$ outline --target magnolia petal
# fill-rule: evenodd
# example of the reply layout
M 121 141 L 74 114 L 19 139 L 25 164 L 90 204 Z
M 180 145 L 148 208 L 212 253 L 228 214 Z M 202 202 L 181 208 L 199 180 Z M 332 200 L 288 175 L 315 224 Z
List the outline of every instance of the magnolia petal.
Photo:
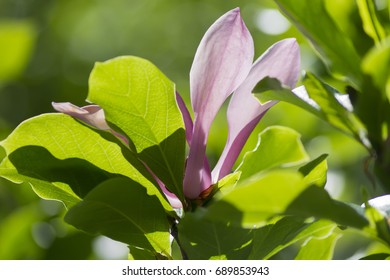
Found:
M 182 98 L 179 94 L 180 93 L 176 92 L 176 97 L 178 105 L 179 108 L 182 114 L 186 130 L 186 138 L 189 145 L 191 145 L 193 132 L 193 124 L 191 116 Z M 202 185 L 207 185 L 211 180 L 211 171 L 209 163 L 207 157 L 205 157 L 204 162 L 204 174 L 203 181 Z
M 228 107 L 227 115 L 229 130 L 227 142 L 220 158 L 212 173 L 212 179 L 213 183 L 230 173 L 233 166 L 243 147 L 251 133 L 267 110 L 277 102 L 272 101 L 262 105 L 251 93 L 258 82 L 267 76 L 278 79 L 282 84 L 292 88 L 298 80 L 300 65 L 300 58 L 299 47 L 295 39 L 286 39 L 276 43 L 267 50 L 254 64 L 248 76 L 239 88 L 234 93 Z
M 53 108 L 57 111 L 68 115 L 78 119 L 82 121 L 91 126 L 101 130 L 108 130 L 114 135 L 128 145 L 129 142 L 125 136 L 111 129 L 108 125 L 105 119 L 104 111 L 100 106 L 96 105 L 88 105 L 83 107 L 79 107 L 73 104 L 68 102 L 64 102 L 60 103 L 52 102 Z
M 208 30 L 202 39 L 196 53 L 190 74 L 191 98 L 193 110 L 195 114 L 194 127 L 184 181 L 184 194 L 189 198 L 193 199 L 198 197 L 200 193 L 209 187 L 211 183 L 210 179 L 210 173 L 205 166 L 206 148 L 207 139 L 210 127 L 212 122 L 220 108 L 228 96 L 238 87 L 248 74 L 250 69 L 254 51 L 253 42 L 252 38 L 241 17 L 239 7 L 226 13 L 213 24 Z
M 183 119 L 186 131 L 186 139 L 189 145 L 191 145 L 191 143 L 193 132 L 193 122 L 190 114 L 184 101 L 178 92 L 176 92 L 176 97 L 177 103 L 183 117 Z
M 195 115 L 201 115 L 206 114 L 211 122 L 221 106 L 226 99 L 241 83 L 246 77 L 249 72 L 253 60 L 254 52 L 253 40 L 240 15 L 240 9 L 236 8 L 228 12 L 218 19 L 207 31 L 202 39 L 195 55 L 190 74 L 191 102 Z
M 76 118 L 92 126 L 102 130 L 106 130 L 110 129 L 106 122 L 103 110 L 100 106 L 96 105 L 89 105 L 81 108 L 73 104 L 68 102 L 64 102 L 60 103 L 52 102 L 52 105 L 55 110 L 59 112 L 64 113 L 71 116 Z
M 168 201 L 171 205 L 173 208 L 178 209 L 183 208 L 182 202 L 177 198 L 177 196 L 170 192 L 161 181 L 159 181 L 159 185 L 164 194 Z
M 146 168 L 150 173 L 156 181 L 162 191 L 170 204 L 173 208 L 178 209 L 183 208 L 182 202 L 180 201 L 176 195 L 172 193 L 167 189 L 165 185 L 151 170 L 145 163 L 143 163 Z

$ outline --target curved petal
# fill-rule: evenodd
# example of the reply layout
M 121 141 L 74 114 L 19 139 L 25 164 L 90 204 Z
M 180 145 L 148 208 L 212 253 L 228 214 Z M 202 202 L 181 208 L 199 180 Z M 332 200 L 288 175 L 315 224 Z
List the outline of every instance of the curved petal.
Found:
M 190 75 L 191 97 L 192 105 L 195 115 L 193 134 L 184 181 L 184 192 L 187 197 L 194 199 L 204 190 L 210 186 L 210 180 L 204 179 L 210 176 L 204 165 L 205 161 L 206 144 L 209 131 L 212 122 L 220 108 L 228 96 L 238 87 L 248 74 L 251 66 L 254 51 L 252 38 L 241 17 L 239 7 L 226 13 L 213 24 L 208 30 L 204 36 L 197 50 L 191 70 Z
M 267 110 L 276 103 L 272 101 L 262 105 L 251 93 L 253 89 L 259 81 L 267 76 L 278 79 L 283 84 L 292 88 L 298 80 L 300 67 L 300 56 L 299 47 L 295 39 L 286 39 L 276 43 L 267 50 L 254 64 L 248 76 L 239 88 L 235 91 L 229 104 L 227 114 L 229 130 L 227 142 L 220 158 L 212 173 L 212 177 L 213 183 L 230 173 L 234 164 L 249 136 Z
M 176 92 L 176 97 L 177 103 L 182 115 L 186 131 L 186 139 L 189 145 L 191 144 L 193 132 L 193 122 L 190 114 L 184 101 L 178 92 Z
M 176 92 L 176 97 L 178 105 L 179 108 L 182 114 L 186 130 L 186 139 L 189 145 L 191 145 L 192 141 L 193 129 L 193 124 L 191 116 L 186 106 L 184 101 L 178 92 Z M 206 185 L 210 183 L 211 181 L 211 171 L 209 163 L 207 157 L 205 157 L 204 160 L 203 170 L 202 185 Z
M 178 209 L 183 208 L 182 202 L 180 201 L 176 195 L 172 193 L 167 189 L 165 185 L 151 170 L 145 163 L 143 163 L 146 168 L 150 173 L 156 181 L 162 191 L 170 204 L 173 208 Z
M 57 111 L 68 115 L 78 119 L 82 121 L 91 126 L 101 130 L 109 130 L 114 135 L 128 145 L 128 139 L 123 135 L 111 129 L 108 125 L 105 119 L 104 111 L 100 106 L 96 105 L 88 105 L 83 107 L 79 107 L 73 104 L 68 102 L 64 102 L 60 103 L 52 102 L 53 108 Z
M 108 130 L 110 129 L 106 122 L 103 110 L 100 106 L 96 105 L 89 105 L 81 108 L 73 104 L 68 102 L 64 102 L 60 103 L 52 102 L 52 105 L 55 110 L 59 112 L 64 113 L 71 116 L 76 118 L 92 126 L 102 130 Z

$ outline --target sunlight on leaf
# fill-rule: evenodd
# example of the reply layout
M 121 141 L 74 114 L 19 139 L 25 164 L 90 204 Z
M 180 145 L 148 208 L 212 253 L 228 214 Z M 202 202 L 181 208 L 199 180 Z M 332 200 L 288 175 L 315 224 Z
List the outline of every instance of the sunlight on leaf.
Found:
M 162 204 L 166 200 L 153 184 L 153 180 L 142 164 L 129 152 L 125 157 L 119 144 L 115 142 L 115 138 L 108 133 L 105 133 L 107 139 L 95 131 L 68 116 L 61 114 L 45 114 L 30 119 L 19 125 L 0 145 L 6 149 L 8 157 L 4 159 L 0 166 L 0 172 L 1 176 L 17 183 L 28 182 L 33 186 L 35 192 L 40 196 L 47 199 L 61 200 L 68 208 L 75 204 L 99 183 L 111 177 L 122 175 L 133 179 L 146 187 L 151 194 L 155 194 L 161 198 Z M 165 202 L 167 209 L 169 204 Z
M 309 158 L 301 142 L 299 133 L 287 127 L 274 126 L 266 128 L 263 132 L 259 134 L 257 146 L 253 151 L 246 153 L 241 164 L 237 170 L 241 172 L 240 180 L 243 180 L 262 171 L 279 167 L 292 167 L 307 162 Z
M 310 41 L 326 63 L 331 69 L 333 74 L 340 77 L 346 77 L 353 81 L 355 84 L 359 85 L 361 80 L 361 73 L 359 68 L 360 58 L 348 36 L 342 32 L 329 14 L 325 7 L 325 1 L 319 0 L 297 0 L 293 1 L 287 0 L 275 0 L 281 10 L 298 28 Z
M 366 133 L 364 127 L 361 123 L 356 115 L 352 111 L 353 109 L 347 95 L 342 95 L 328 85 L 319 80 L 315 75 L 307 72 L 303 80 L 303 86 L 294 89 L 293 92 L 282 87 L 275 79 L 267 78 L 260 82 L 255 89 L 255 96 L 262 102 L 273 100 L 283 101 L 297 106 L 315 115 L 341 131 L 354 138 L 368 148 L 370 144 L 366 138 Z
M 274 224 L 263 227 L 254 231 L 254 237 L 252 242 L 253 246 L 249 259 L 268 259 L 285 248 L 297 242 L 308 238 L 311 236 L 316 236 L 321 237 L 325 235 L 329 235 L 329 232 L 333 230 L 336 226 L 333 222 L 324 220 L 319 220 L 312 223 L 307 223 L 303 218 L 288 216 L 281 219 Z
M 383 40 L 386 36 L 385 30 L 381 24 L 377 16 L 375 9 L 375 4 L 373 1 L 367 0 L 357 0 L 356 2 L 358 6 L 359 10 L 360 16 L 363 22 L 363 27 L 366 33 L 374 40 L 376 44 L 380 44 L 381 40 Z
M 250 228 L 262 226 L 271 218 L 277 215 L 285 214 L 289 214 L 304 218 L 312 217 L 328 219 L 342 225 L 359 228 L 363 228 L 369 224 L 361 208 L 357 206 L 351 206 L 340 201 L 333 200 L 325 190 L 315 185 L 311 185 L 301 174 L 290 170 L 275 170 L 259 176 L 253 176 L 242 182 L 232 191 L 211 205 L 206 213 L 206 217 L 211 220 L 220 221 L 228 221 L 233 224 L 240 225 L 246 228 Z
M 168 189 L 183 200 L 183 189 L 182 184 L 184 171 L 185 141 L 184 121 L 176 102 L 175 86 L 158 68 L 148 61 L 137 57 L 123 56 L 101 63 L 96 63 L 89 80 L 89 87 L 88 100 L 100 106 L 104 109 L 107 122 L 112 125 L 113 129 L 128 136 L 134 146 L 138 156 L 165 184 Z
M 327 236 L 323 238 L 314 238 L 316 237 L 311 238 L 304 243 L 295 258 L 297 260 L 330 260 L 332 259 L 337 240 L 341 238 L 341 234 L 337 233 L 332 233 Z

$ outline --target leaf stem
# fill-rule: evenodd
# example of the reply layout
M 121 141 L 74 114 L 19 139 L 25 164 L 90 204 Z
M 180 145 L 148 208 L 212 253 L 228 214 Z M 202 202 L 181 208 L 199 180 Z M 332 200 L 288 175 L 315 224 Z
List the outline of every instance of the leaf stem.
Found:
M 179 239 L 179 234 L 177 226 L 178 221 L 176 220 L 174 221 L 173 221 L 171 229 L 171 234 L 174 239 L 177 243 L 180 250 L 180 252 L 182 256 L 183 260 L 189 260 L 188 256 L 184 249 L 183 248 Z

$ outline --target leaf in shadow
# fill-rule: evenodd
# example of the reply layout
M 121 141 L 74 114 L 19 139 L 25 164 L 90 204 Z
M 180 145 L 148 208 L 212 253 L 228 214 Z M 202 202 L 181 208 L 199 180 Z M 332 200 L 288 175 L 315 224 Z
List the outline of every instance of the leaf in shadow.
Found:
M 114 176 L 114 174 L 112 174 L 96 167 L 96 166 L 85 160 L 77 158 L 72 158 L 61 160 L 56 158 L 45 148 L 37 146 L 24 146 L 11 153 L 8 157 L 10 161 L 16 169 L 16 171 L 19 175 L 51 183 L 56 183 L 60 182 L 69 186 L 78 197 L 82 198 L 91 190 L 100 183 Z
M 145 188 L 138 183 L 128 178 L 123 177 L 110 179 L 102 183 L 85 196 L 84 200 L 69 210 L 65 217 L 65 221 L 80 229 L 92 234 L 102 234 L 135 247 L 142 248 L 156 254 L 161 254 L 170 258 L 170 244 L 169 223 L 165 211 L 157 197 L 148 195 Z
M 245 229 L 228 224 L 230 223 L 210 222 L 198 213 L 188 213 L 181 221 L 178 226 L 180 243 L 190 260 L 191 259 L 246 259 L 249 254 L 251 246 L 250 242 L 252 238 L 252 231 L 249 229 Z

